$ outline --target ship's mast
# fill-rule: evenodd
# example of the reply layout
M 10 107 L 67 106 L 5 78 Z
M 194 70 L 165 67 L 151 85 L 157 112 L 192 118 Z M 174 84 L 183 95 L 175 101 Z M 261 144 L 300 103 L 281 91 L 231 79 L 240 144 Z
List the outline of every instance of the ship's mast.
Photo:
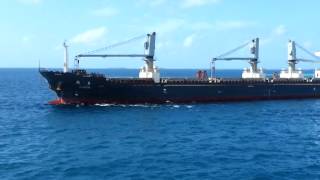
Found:
M 248 79 L 246 78 L 253 79 L 257 79 L 264 78 L 266 77 L 264 73 L 262 68 L 259 69 L 258 67 L 259 59 L 259 38 L 256 38 L 252 40 L 250 49 L 251 53 L 253 56 L 253 58 L 250 58 L 249 61 L 250 67 L 249 69 L 245 68 L 242 74 L 242 78 Z
M 304 78 L 303 72 L 301 70 L 297 70 L 296 67 L 296 63 L 297 65 L 298 61 L 302 61 L 304 60 L 302 59 L 299 60 L 297 57 L 296 48 L 296 42 L 294 41 L 289 40 L 288 45 L 288 69 L 286 70 L 282 70 L 280 73 L 280 78 L 287 79 L 297 79 Z
M 63 44 L 65 52 L 64 50 L 64 65 L 63 72 L 66 73 L 69 71 L 69 66 L 68 65 L 69 61 L 68 46 L 66 42 L 66 40 Z
M 155 82 L 160 82 L 160 73 L 157 67 L 154 66 L 154 62 L 155 46 L 156 34 L 154 31 L 152 34 L 148 34 L 147 37 L 145 44 L 145 63 L 146 63 L 144 67 L 142 67 L 139 73 L 139 78 L 150 78 L 154 79 Z
M 251 65 L 250 71 L 254 73 L 257 73 L 258 72 L 257 63 L 258 65 L 259 53 L 259 38 L 255 38 L 257 39 L 253 39 L 252 42 L 250 50 L 251 50 L 251 54 L 253 54 L 253 59 L 252 57 L 249 61 L 250 66 Z
M 289 40 L 288 47 L 288 65 L 289 65 L 288 69 L 289 73 L 294 72 L 296 69 L 295 65 L 297 64 L 296 49 L 295 41 L 293 41 Z
M 296 68 L 296 64 L 298 64 L 298 62 L 305 62 L 309 63 L 318 64 L 320 63 L 320 59 L 316 55 L 297 43 L 297 42 L 289 40 L 288 47 L 288 70 L 282 70 L 280 74 L 280 78 L 288 78 L 286 79 L 295 78 L 304 78 L 304 76 L 302 70 Z M 297 49 L 301 50 L 312 58 L 310 59 L 301 58 L 297 56 Z M 320 78 L 320 71 L 319 69 L 315 69 L 314 78 Z
M 147 34 L 147 38 L 145 44 L 144 43 L 145 49 L 145 60 L 148 70 L 148 71 L 152 71 L 153 69 L 154 60 L 155 46 L 156 33 L 154 32 L 151 34 Z

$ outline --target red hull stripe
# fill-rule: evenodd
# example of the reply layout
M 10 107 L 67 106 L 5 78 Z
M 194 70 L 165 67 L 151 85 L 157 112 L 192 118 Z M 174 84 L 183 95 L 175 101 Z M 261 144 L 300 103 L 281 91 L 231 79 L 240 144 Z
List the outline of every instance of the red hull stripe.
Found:
M 167 101 L 160 99 L 137 100 L 115 100 L 93 99 L 74 99 L 60 98 L 49 102 L 50 105 L 73 105 L 82 104 L 86 105 L 103 104 L 144 104 L 146 103 L 151 104 L 155 104 L 176 103 L 203 103 L 218 102 L 222 102 L 243 101 L 264 100 L 274 100 L 291 99 L 295 99 L 316 98 L 320 98 L 319 96 L 287 96 L 265 97 L 255 96 L 251 96 L 249 97 L 240 97 L 218 98 L 205 98 L 183 99 L 172 99 L 168 101 Z

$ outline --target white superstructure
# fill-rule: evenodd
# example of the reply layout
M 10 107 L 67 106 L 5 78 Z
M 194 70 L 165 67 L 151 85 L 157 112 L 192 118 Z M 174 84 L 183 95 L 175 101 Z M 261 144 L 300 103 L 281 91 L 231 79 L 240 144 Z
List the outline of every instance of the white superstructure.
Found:
M 320 69 L 317 69 L 316 67 L 314 74 L 314 78 L 320 78 Z M 317 60 L 320 56 L 320 51 L 316 52 L 314 54 L 317 58 Z
M 320 69 L 315 69 L 314 76 L 314 78 L 320 78 Z
M 280 73 L 280 78 L 287 79 L 300 79 L 304 78 L 304 75 L 301 69 L 296 69 L 296 65 L 298 61 L 296 53 L 296 45 L 295 41 L 291 41 L 291 39 L 288 44 L 288 69 L 286 70 L 282 70 Z

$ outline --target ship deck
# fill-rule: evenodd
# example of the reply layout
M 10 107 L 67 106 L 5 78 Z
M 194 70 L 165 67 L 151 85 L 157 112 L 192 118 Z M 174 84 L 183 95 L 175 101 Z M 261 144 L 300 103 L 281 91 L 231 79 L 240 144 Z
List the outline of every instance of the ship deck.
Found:
M 320 78 L 315 78 L 293 79 L 287 79 L 273 78 L 271 77 L 262 79 L 258 79 L 228 78 L 211 78 L 205 79 L 193 78 L 185 77 L 187 78 L 165 77 L 160 79 L 160 84 L 320 84 Z M 92 79 L 102 79 L 108 82 L 114 83 L 133 84 L 154 84 L 153 79 L 144 78 L 130 77 L 109 77 L 103 74 L 95 73 L 88 73 L 85 71 L 80 71 L 78 70 L 75 72 L 66 73 L 70 75 L 70 76 L 74 76 L 78 78 Z M 60 71 L 51 71 L 42 69 L 41 72 L 48 73 L 52 73 L 56 76 L 66 74 Z

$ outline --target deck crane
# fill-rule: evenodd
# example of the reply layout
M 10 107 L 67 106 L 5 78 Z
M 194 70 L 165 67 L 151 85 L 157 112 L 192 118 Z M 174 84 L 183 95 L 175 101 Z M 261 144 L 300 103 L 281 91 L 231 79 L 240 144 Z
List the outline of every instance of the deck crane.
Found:
M 304 75 L 301 69 L 297 69 L 295 65 L 299 62 L 316 63 L 320 63 L 320 59 L 312 53 L 294 41 L 290 40 L 289 39 L 288 46 L 288 69 L 286 70 L 282 70 L 280 73 L 280 78 L 287 79 L 299 79 L 304 78 Z M 298 48 L 316 59 L 318 60 L 316 60 L 300 58 L 297 57 L 297 48 Z M 320 70 L 317 70 L 316 68 L 314 75 L 315 78 L 320 78 Z
M 232 61 L 237 60 L 244 61 L 248 61 L 250 65 L 250 68 L 245 68 L 242 74 L 242 78 L 247 79 L 262 79 L 266 77 L 264 73 L 262 68 L 258 68 L 259 58 L 259 38 L 258 38 L 253 39 L 253 40 L 242 45 L 217 57 L 212 59 L 212 64 L 213 64 L 217 61 Z M 249 45 L 250 44 L 251 44 L 250 49 L 250 53 L 254 56 L 250 57 L 225 57 Z
M 146 79 L 153 79 L 156 83 L 160 82 L 160 74 L 159 70 L 154 64 L 155 58 L 154 60 L 155 50 L 156 33 L 154 32 L 150 34 L 147 34 L 146 40 L 144 44 L 144 54 L 96 54 L 97 52 L 104 51 L 108 49 L 122 45 L 138 39 L 142 39 L 142 36 L 139 36 L 126 41 L 122 42 L 109 46 L 99 49 L 86 53 L 75 56 L 75 68 L 77 69 L 79 68 L 79 64 L 80 58 L 94 58 L 98 57 L 102 58 L 117 57 L 129 57 L 131 58 L 140 57 L 144 58 L 145 64 L 141 69 L 139 73 L 139 78 Z M 64 53 L 66 54 L 65 61 L 65 65 L 66 73 L 68 70 L 67 53 Z M 67 46 L 65 46 L 65 51 L 67 52 Z

